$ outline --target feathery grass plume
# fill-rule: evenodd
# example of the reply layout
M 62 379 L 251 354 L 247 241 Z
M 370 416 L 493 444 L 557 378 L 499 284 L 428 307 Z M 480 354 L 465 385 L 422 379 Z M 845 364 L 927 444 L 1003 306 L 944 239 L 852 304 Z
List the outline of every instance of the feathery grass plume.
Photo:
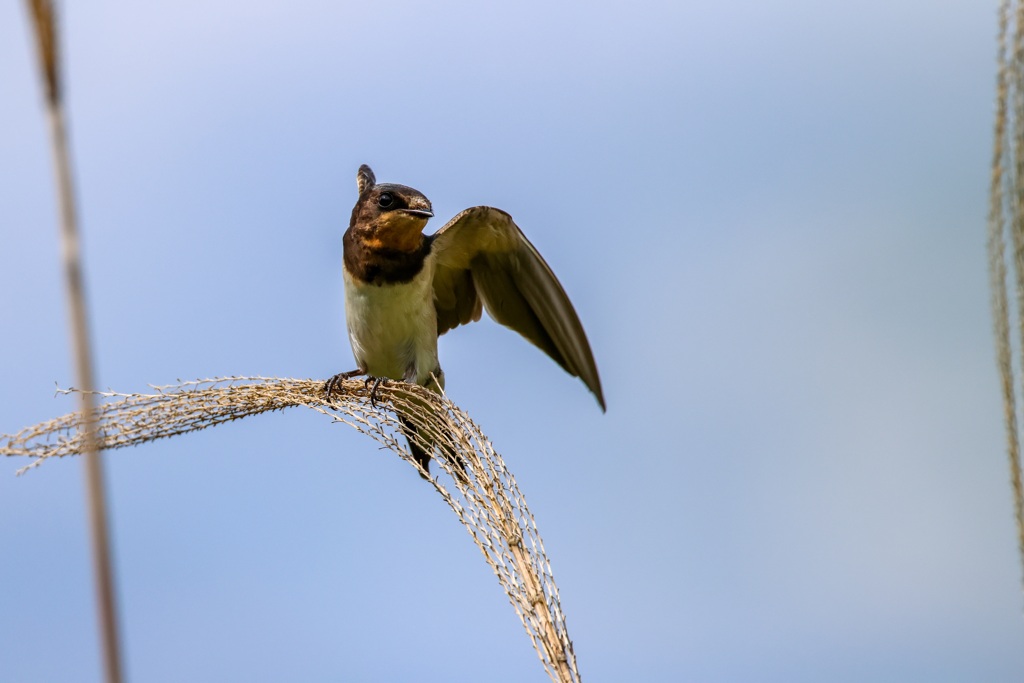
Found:
M 56 180 L 60 218 L 61 253 L 69 318 L 69 334 L 78 384 L 85 392 L 80 397 L 81 414 L 85 416 L 80 426 L 85 456 L 85 482 L 100 635 L 99 640 L 106 682 L 118 683 L 122 680 L 121 651 L 103 470 L 95 435 L 94 396 L 87 392 L 94 387 L 92 355 L 78 231 L 77 214 L 62 91 L 57 13 L 52 0 L 26 0 L 36 42 L 47 113 Z
M 1017 0 L 1011 21 L 1011 0 L 1003 0 L 999 10 L 997 91 L 988 224 L 988 251 L 997 362 L 1001 378 L 1011 486 L 1014 496 L 1019 550 L 1024 568 L 1024 480 L 1021 468 L 1019 421 L 1020 403 L 1015 388 L 1015 373 L 1024 383 L 1024 357 L 1014 369 L 1013 348 L 1016 343 L 1018 353 L 1024 355 L 1024 60 L 1024 3 Z M 1012 336 L 1010 298 L 1014 298 L 1016 306 L 1017 337 Z M 1011 240 L 1013 258 L 1008 261 L 1006 254 L 1007 232 Z M 1013 26 L 1013 42 L 1012 57 L 1007 51 L 1012 22 Z
M 365 381 L 345 379 L 327 404 L 323 381 L 256 377 L 226 377 L 154 387 L 152 393 L 96 392 L 105 399 L 97 408 L 98 438 L 103 449 L 117 449 L 199 430 L 253 415 L 298 406 L 310 408 L 369 436 L 425 474 L 404 444 L 405 440 L 396 412 L 415 424 L 421 446 L 439 445 L 434 459 L 446 476 L 435 476 L 429 480 L 467 529 L 507 594 L 550 678 L 558 683 L 579 683 L 580 678 L 556 584 L 534 519 L 515 480 L 486 436 L 468 415 L 444 397 L 415 385 L 398 382 L 383 383 L 376 392 L 377 407 L 372 406 Z M 20 473 L 50 458 L 81 454 L 85 445 L 77 412 L 26 428 L 13 435 L 0 436 L 0 455 L 35 458 Z

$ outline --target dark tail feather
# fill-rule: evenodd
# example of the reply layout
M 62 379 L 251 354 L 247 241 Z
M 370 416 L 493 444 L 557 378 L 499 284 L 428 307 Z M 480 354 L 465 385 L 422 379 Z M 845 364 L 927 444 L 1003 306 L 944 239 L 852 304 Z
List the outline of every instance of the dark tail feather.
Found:
M 417 436 L 419 431 L 413 422 L 404 416 L 399 415 L 398 418 L 400 422 L 403 434 L 406 436 L 412 456 L 417 463 L 422 466 L 425 472 L 429 473 L 429 465 L 431 457 L 432 448 L 428 451 L 419 446 L 417 442 Z M 462 458 L 456 453 L 453 458 L 459 465 L 464 474 L 466 467 Z M 428 476 L 420 474 L 426 479 Z
M 422 466 L 425 472 L 429 474 L 430 453 L 426 451 L 418 445 L 416 437 L 419 432 L 411 420 L 399 415 L 398 417 L 401 425 L 403 434 L 406 436 L 411 453 L 415 461 Z M 421 474 L 425 479 L 427 476 Z

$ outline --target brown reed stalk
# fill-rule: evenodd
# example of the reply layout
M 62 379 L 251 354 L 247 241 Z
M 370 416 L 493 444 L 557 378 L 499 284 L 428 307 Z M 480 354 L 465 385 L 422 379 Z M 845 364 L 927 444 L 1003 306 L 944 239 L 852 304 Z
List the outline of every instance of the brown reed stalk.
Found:
M 228 377 L 153 387 L 152 393 L 96 393 L 105 399 L 97 408 L 98 436 L 102 449 L 123 448 L 199 430 L 253 415 L 303 405 L 366 434 L 424 473 L 408 451 L 396 413 L 415 423 L 424 449 L 437 445 L 435 460 L 441 471 L 429 481 L 459 518 L 493 570 L 520 619 L 549 677 L 557 683 L 579 683 L 580 676 L 550 564 L 534 519 L 515 480 L 485 435 L 469 416 L 450 401 L 416 385 L 392 382 L 379 386 L 376 407 L 371 404 L 363 380 L 345 380 L 327 404 L 323 381 L 253 377 Z M 81 454 L 86 449 L 81 413 L 73 413 L 0 437 L 0 455 L 34 458 L 22 471 L 35 467 L 50 458 Z
M 997 52 L 997 90 L 988 223 L 988 251 L 997 365 L 1000 372 L 1011 486 L 1014 498 L 1019 550 L 1024 568 L 1024 482 L 1021 465 L 1018 398 L 1015 388 L 1011 333 L 1010 296 L 1014 296 L 1017 304 L 1019 350 L 1024 355 L 1024 4 L 1017 3 L 1014 21 L 1013 53 L 1008 55 L 1008 40 L 1011 22 L 1011 2 L 1005 0 L 1000 4 Z M 1007 231 L 1013 246 L 1013 258 L 1009 268 L 1006 256 Z
M 103 472 L 95 429 L 95 406 L 92 355 L 82 271 L 77 222 L 77 214 L 66 130 L 60 63 L 59 38 L 56 13 L 52 0 L 26 0 L 36 41 L 50 134 L 61 220 L 61 253 L 68 305 L 70 335 L 78 387 L 82 389 L 80 396 L 80 427 L 85 461 L 87 499 L 102 654 L 107 683 L 118 683 L 122 680 L 120 644 Z

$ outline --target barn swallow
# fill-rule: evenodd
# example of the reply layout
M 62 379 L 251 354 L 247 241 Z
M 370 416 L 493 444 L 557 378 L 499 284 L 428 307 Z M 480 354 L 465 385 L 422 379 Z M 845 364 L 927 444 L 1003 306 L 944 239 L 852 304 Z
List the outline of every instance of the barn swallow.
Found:
M 442 392 L 445 383 L 437 352 L 438 336 L 460 325 L 479 320 L 484 309 L 498 322 L 514 330 L 545 352 L 569 374 L 582 379 L 605 411 L 605 401 L 592 352 L 578 316 L 552 270 L 506 212 L 484 205 L 463 210 L 432 236 L 422 233 L 433 213 L 431 203 L 422 192 L 399 184 L 377 183 L 372 169 L 362 164 L 357 173 L 358 198 L 343 238 L 344 286 L 348 334 L 358 369 L 333 376 L 325 385 L 328 397 L 341 379 L 366 374 L 368 381 L 401 380 Z M 399 415 L 413 458 L 427 471 L 431 454 L 414 442 L 415 426 Z

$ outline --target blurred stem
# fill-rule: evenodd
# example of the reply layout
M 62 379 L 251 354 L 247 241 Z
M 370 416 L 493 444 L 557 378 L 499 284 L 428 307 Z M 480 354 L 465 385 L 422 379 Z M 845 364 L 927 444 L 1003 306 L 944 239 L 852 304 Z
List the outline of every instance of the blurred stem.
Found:
M 1024 478 L 1021 466 L 1021 442 L 1018 418 L 1019 402 L 1015 387 L 1012 353 L 1010 302 L 1011 294 L 1017 305 L 1020 351 L 1024 354 L 1024 79 L 1021 59 L 1024 54 L 1024 5 L 1017 3 L 1014 19 L 1012 54 L 1008 51 L 1011 20 L 1011 1 L 1004 0 L 1000 3 L 997 49 L 996 111 L 991 175 L 988 244 L 993 316 L 998 366 L 1001 379 L 1011 487 L 1014 500 L 1018 547 L 1024 568 Z M 1010 233 L 1012 258 L 1008 260 L 1006 231 Z
M 106 679 L 108 683 L 122 682 L 120 647 L 103 472 L 96 430 L 94 383 L 90 337 L 84 290 L 74 191 L 63 107 L 55 10 L 50 0 L 26 0 L 36 36 L 42 78 L 46 93 L 47 116 L 50 132 L 60 212 L 62 266 L 64 270 L 71 338 L 81 410 L 84 417 L 83 426 L 88 515 L 90 526 L 99 623 Z

